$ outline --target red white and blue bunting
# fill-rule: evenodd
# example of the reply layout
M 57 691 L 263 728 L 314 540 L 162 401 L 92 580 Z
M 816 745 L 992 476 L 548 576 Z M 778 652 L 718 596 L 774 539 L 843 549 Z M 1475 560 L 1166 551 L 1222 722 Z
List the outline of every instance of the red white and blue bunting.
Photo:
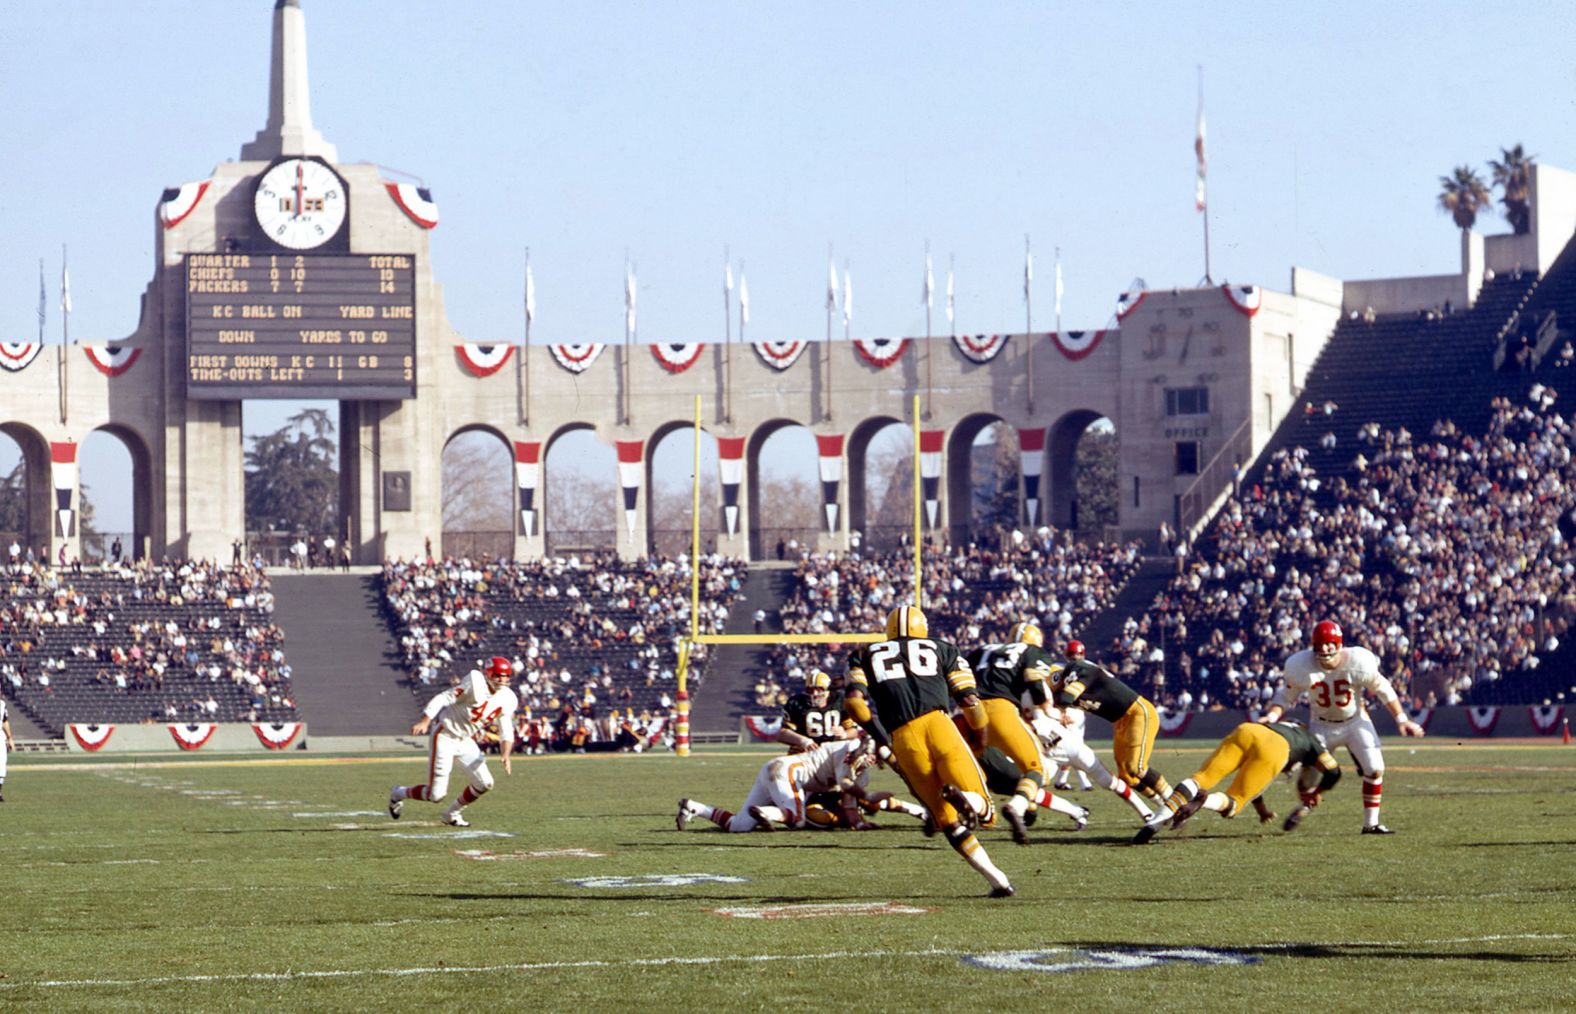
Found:
M 643 460 L 644 440 L 616 441 L 617 466 L 627 530 L 630 537 L 635 535 L 638 519 L 637 506 Z
M 1118 321 L 1123 320 L 1135 310 L 1143 301 L 1147 293 L 1143 290 L 1135 293 L 1124 293 L 1117 299 L 1116 316 Z
M 822 488 L 823 508 L 829 532 L 836 532 L 838 526 L 839 492 L 843 469 L 844 434 L 815 434 L 818 451 L 818 470 Z
M 726 533 L 730 536 L 737 534 L 739 514 L 739 496 L 743 475 L 743 459 L 746 441 L 746 437 L 718 437 L 719 474 L 723 497 L 723 517 Z
M 1418 708 L 1411 716 L 1411 719 L 1427 731 L 1432 718 L 1435 712 L 1434 708 L 1426 708 Z
M 163 192 L 159 208 L 159 216 L 164 229 L 172 229 L 177 226 L 194 211 L 205 195 L 210 186 L 210 180 L 187 182 L 179 187 L 166 188 Z
M 1261 307 L 1263 290 L 1257 285 L 1240 286 L 1222 285 L 1221 289 L 1231 304 L 1237 311 L 1250 318 L 1256 314 Z
M 1564 716 L 1564 707 L 1560 705 L 1534 705 L 1528 707 L 1529 717 L 1536 732 L 1541 735 L 1551 735 L 1559 730 Z
M 535 536 L 536 510 L 534 506 L 534 495 L 540 481 L 540 463 L 541 441 L 515 441 L 515 464 L 519 502 L 519 509 L 522 533 L 528 537 Z
M 80 723 L 72 723 L 67 726 L 75 740 L 82 749 L 89 752 L 96 752 L 106 744 L 116 728 L 114 724 Z
M 467 343 L 454 346 L 460 361 L 467 371 L 479 378 L 486 377 L 496 373 L 507 363 L 515 348 L 513 344 L 488 344 Z
M 1038 523 L 1039 487 L 1043 464 L 1043 454 L 1047 429 L 1043 427 L 1025 429 L 1018 428 L 1020 452 L 1020 471 L 1022 476 L 1027 525 L 1032 527 Z
M 746 728 L 755 739 L 763 741 L 774 741 L 782 728 L 782 716 L 769 717 L 755 716 L 746 716 L 744 720 Z
M 183 750 L 197 750 L 206 744 L 217 728 L 216 723 L 189 723 L 187 724 L 171 724 L 167 727 L 176 744 Z
M 660 343 L 651 345 L 652 353 L 660 365 L 669 373 L 676 374 L 686 371 L 699 360 L 705 348 L 705 343 Z
M 1192 717 L 1193 712 L 1174 709 L 1162 706 L 1157 708 L 1159 720 L 1159 735 L 1167 737 L 1178 737 L 1184 735 Z
M 1492 735 L 1500 715 L 1500 708 L 1493 706 L 1472 706 L 1467 709 L 1467 716 L 1474 733 L 1479 736 L 1488 736 Z
M 939 480 L 941 472 L 944 430 L 920 430 L 920 468 L 927 526 L 932 529 L 936 528 L 939 515 Z
M 1078 361 L 1090 355 L 1099 344 L 1107 332 L 1104 330 L 1086 331 L 1051 332 L 1050 337 L 1056 348 L 1069 360 Z
M 55 514 L 57 522 L 57 536 L 70 539 L 74 533 L 74 516 L 73 503 L 78 483 L 78 466 L 77 459 L 78 445 L 74 442 L 50 442 L 51 462 L 51 478 L 55 501 Z
M 555 360 L 564 369 L 575 374 L 583 373 L 594 363 L 606 347 L 606 343 L 589 343 L 585 344 L 552 344 L 549 348 Z
M 785 371 L 794 364 L 809 344 L 804 341 L 768 341 L 751 343 L 760 360 L 776 371 Z
M 267 750 L 281 750 L 287 748 L 299 735 L 303 723 L 297 722 L 274 722 L 272 723 L 254 723 L 251 727 L 258 739 Z
M 883 369 L 893 364 L 901 357 L 909 342 L 908 338 L 878 338 L 876 339 L 853 339 L 852 343 L 860 356 L 868 363 L 878 369 Z
M 399 208 L 416 224 L 427 231 L 432 229 L 439 223 L 439 212 L 433 200 L 429 189 L 406 183 L 385 183 L 386 190 Z
M 18 372 L 27 367 L 36 357 L 42 346 L 32 342 L 5 342 L 0 344 L 0 368 L 10 372 Z
M 83 351 L 91 363 L 101 372 L 110 377 L 118 376 L 130 369 L 140 356 L 141 349 L 122 346 L 106 345 L 83 345 Z
M 1010 336 L 1005 334 L 971 336 L 967 335 L 954 335 L 953 341 L 960 352 L 969 360 L 977 364 L 989 363 L 1005 348 Z

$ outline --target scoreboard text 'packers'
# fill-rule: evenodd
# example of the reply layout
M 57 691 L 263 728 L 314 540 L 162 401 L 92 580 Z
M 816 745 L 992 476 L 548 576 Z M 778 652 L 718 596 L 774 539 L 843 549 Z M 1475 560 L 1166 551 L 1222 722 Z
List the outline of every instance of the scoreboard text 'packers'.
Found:
M 189 254 L 185 259 L 187 327 L 186 379 L 188 397 L 196 399 L 311 398 L 382 400 L 414 397 L 415 345 L 414 259 L 409 255 L 365 254 Z

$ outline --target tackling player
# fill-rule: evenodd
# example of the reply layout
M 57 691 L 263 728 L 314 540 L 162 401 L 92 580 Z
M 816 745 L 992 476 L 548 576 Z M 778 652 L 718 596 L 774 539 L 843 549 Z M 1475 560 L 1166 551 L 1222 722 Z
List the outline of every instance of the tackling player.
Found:
M 809 809 L 812 795 L 834 792 L 847 802 L 842 808 L 854 828 L 865 826 L 854 801 L 866 798 L 867 771 L 876 761 L 870 740 L 858 735 L 853 739 L 827 742 L 807 752 L 772 758 L 762 766 L 750 792 L 736 813 L 686 798 L 680 799 L 675 822 L 681 832 L 693 818 L 707 819 L 727 832 L 770 831 L 776 822 L 797 830 L 809 826 L 829 827 L 833 825 L 813 820 Z
M 1170 820 L 1171 829 L 1179 829 L 1201 808 L 1212 809 L 1228 819 L 1235 816 L 1250 800 L 1256 802 L 1277 774 L 1301 763 L 1305 771 L 1321 772 L 1317 786 L 1299 787 L 1302 806 L 1286 820 L 1285 831 L 1295 830 L 1303 817 L 1341 777 L 1341 770 L 1322 740 L 1296 722 L 1261 724 L 1249 722 L 1238 725 L 1217 747 L 1196 773 L 1179 784 L 1166 804 L 1176 811 Z M 1143 845 L 1156 835 L 1165 817 L 1141 827 L 1133 842 Z M 1225 792 L 1209 791 L 1232 772 L 1237 775 Z M 1268 811 L 1260 807 L 1261 816 Z
M 469 826 L 462 809 L 495 785 L 476 737 L 493 721 L 498 722 L 500 751 L 505 774 L 512 774 L 511 758 L 514 740 L 514 718 L 519 698 L 509 685 L 514 671 L 509 658 L 492 657 L 483 670 L 471 670 L 461 683 L 434 696 L 425 706 L 422 717 L 411 728 L 412 735 L 426 735 L 431 729 L 428 782 L 410 787 L 395 785 L 389 793 L 388 812 L 393 819 L 400 819 L 405 799 L 442 802 L 446 795 L 451 768 L 456 763 L 468 773 L 470 783 L 440 817 L 443 823 L 458 827 Z
M 1377 696 L 1392 716 L 1402 736 L 1424 737 L 1424 728 L 1409 719 L 1390 681 L 1379 672 L 1379 660 L 1371 651 L 1358 645 L 1344 646 L 1342 629 L 1332 620 L 1322 620 L 1313 627 L 1312 647 L 1293 654 L 1284 666 L 1285 683 L 1259 721 L 1273 724 L 1306 692 L 1311 715 L 1310 730 L 1331 747 L 1346 746 L 1362 778 L 1364 814 L 1362 834 L 1393 834 L 1380 820 L 1384 764 L 1377 733 L 1363 702 L 1364 689 Z
M 850 655 L 845 706 L 854 719 L 874 734 L 875 718 L 889 734 L 895 767 L 956 851 L 991 884 L 990 897 L 1010 897 L 1015 893 L 1005 874 L 996 867 L 974 834 L 974 828 L 993 826 L 995 814 L 978 763 L 946 711 L 951 700 L 956 700 L 976 737 L 982 737 L 989 721 L 969 665 L 953 644 L 929 637 L 926 616 L 916 607 L 901 606 L 892 610 L 886 621 L 884 640 L 860 647 Z
M 1159 771 L 1150 766 L 1150 758 L 1158 732 L 1158 714 L 1153 704 L 1099 665 L 1086 660 L 1083 642 L 1070 639 L 1065 650 L 1066 662 L 1052 667 L 1055 705 L 1063 708 L 1076 707 L 1109 721 L 1113 727 L 1113 753 L 1117 775 L 1132 788 L 1170 807 L 1171 787 Z
M 1110 772 L 1099 760 L 1084 740 L 1085 714 L 1079 709 L 1062 710 L 1052 707 L 1043 714 L 1036 714 L 1030 723 L 1040 740 L 1043 755 L 1050 764 L 1070 767 L 1087 780 L 1092 777 L 1098 784 L 1116 794 L 1146 822 L 1153 817 L 1152 811 L 1127 783 Z
M 1035 623 L 1025 621 L 1014 624 L 1006 644 L 988 644 L 968 654 L 967 659 L 974 672 L 979 696 L 989 718 L 983 739 L 985 748 L 993 748 L 1010 760 L 1020 774 L 1003 809 L 1016 844 L 1029 845 L 1025 816 L 1048 793 L 1043 761 L 1034 735 L 1020 716 L 1020 702 L 1027 694 L 1036 707 L 1045 708 L 1051 701 L 1044 681 L 1050 670 L 1051 658 L 1043 649 L 1043 633 Z

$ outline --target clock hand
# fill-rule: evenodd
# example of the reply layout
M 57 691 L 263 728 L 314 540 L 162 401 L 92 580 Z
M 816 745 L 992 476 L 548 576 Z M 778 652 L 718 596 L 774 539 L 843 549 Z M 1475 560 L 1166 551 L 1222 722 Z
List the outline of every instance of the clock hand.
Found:
M 303 166 L 299 161 L 297 164 L 294 213 L 292 217 L 297 218 L 301 216 L 304 186 L 303 179 Z

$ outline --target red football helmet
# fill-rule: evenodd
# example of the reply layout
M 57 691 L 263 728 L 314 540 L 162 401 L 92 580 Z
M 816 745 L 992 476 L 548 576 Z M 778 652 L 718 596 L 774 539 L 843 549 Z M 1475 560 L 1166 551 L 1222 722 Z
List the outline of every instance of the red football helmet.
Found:
M 1322 667 L 1331 668 L 1335 665 L 1343 646 L 1343 633 L 1341 627 L 1333 620 L 1322 620 L 1315 625 L 1312 636 L 1312 649 L 1317 660 Z
M 1075 639 L 1067 641 L 1064 651 L 1065 656 L 1071 660 L 1081 660 L 1085 658 L 1085 645 L 1080 641 Z
M 509 685 L 513 677 L 513 665 L 509 659 L 501 656 L 495 656 L 490 659 L 484 668 L 484 676 L 489 685 L 495 689 Z

